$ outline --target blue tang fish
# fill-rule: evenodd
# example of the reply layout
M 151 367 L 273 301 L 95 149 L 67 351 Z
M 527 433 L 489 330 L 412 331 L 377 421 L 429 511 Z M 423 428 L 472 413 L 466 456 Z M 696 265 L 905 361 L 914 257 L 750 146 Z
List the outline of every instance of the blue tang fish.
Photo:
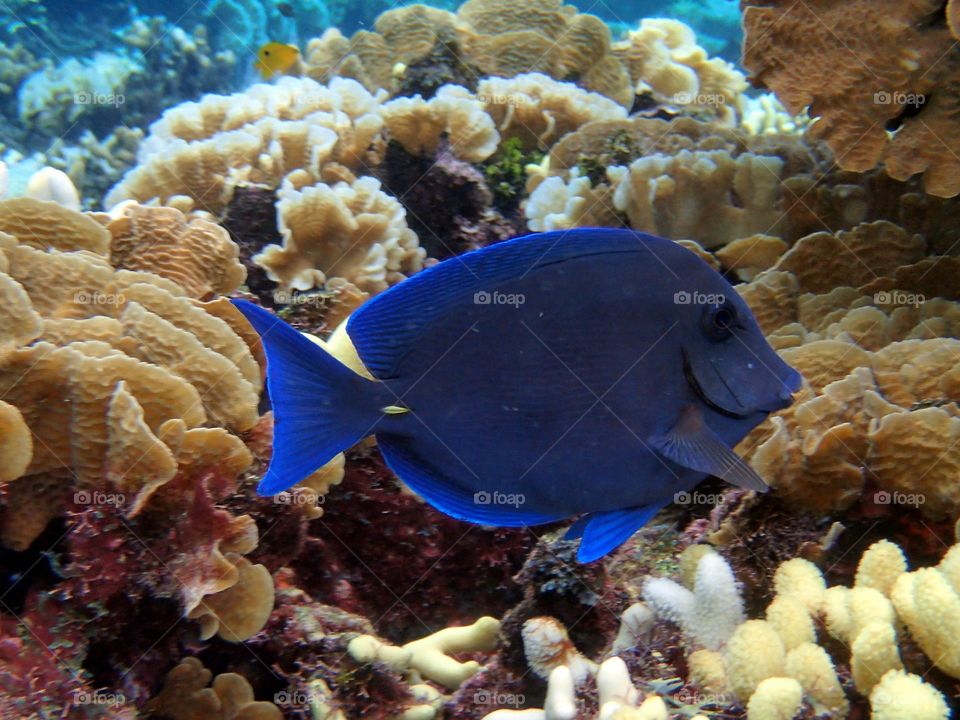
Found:
M 729 283 L 692 252 L 671 241 L 625 229 L 580 229 L 524 236 L 446 260 L 402 282 L 365 303 L 345 323 L 346 334 L 369 377 L 365 377 L 268 312 L 246 301 L 234 301 L 261 336 L 267 359 L 267 384 L 275 415 L 273 458 L 257 492 L 272 495 L 293 485 L 365 437 L 373 434 L 386 463 L 407 485 L 440 511 L 468 522 L 498 526 L 532 526 L 584 514 L 568 531 L 567 538 L 581 538 L 577 559 L 589 563 L 619 546 L 680 492 L 689 491 L 710 474 L 750 490 L 766 491 L 764 481 L 730 449 L 770 413 L 789 406 L 803 379 L 770 348 L 748 307 Z

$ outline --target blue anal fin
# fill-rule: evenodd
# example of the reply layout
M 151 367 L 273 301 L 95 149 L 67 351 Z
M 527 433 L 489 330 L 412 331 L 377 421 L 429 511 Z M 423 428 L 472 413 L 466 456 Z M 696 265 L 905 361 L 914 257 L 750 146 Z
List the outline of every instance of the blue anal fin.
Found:
M 587 514 L 582 516 L 567 529 L 563 539 L 569 541 L 580 539 L 583 535 L 586 528 L 591 519 L 592 515 Z
M 578 562 L 587 563 L 599 559 L 620 546 L 649 521 L 663 507 L 664 503 L 655 503 L 645 506 L 594 513 L 588 516 L 589 520 L 586 524 L 577 556 Z M 583 521 L 582 517 L 571 529 L 576 527 Z
M 454 518 L 476 524 L 506 527 L 518 527 L 538 525 L 563 519 L 564 515 L 541 513 L 527 509 L 523 505 L 525 498 L 482 490 L 474 493 L 463 490 L 447 479 L 438 476 L 431 466 L 408 447 L 406 438 L 378 433 L 377 440 L 380 451 L 391 470 L 416 493 L 438 510 Z

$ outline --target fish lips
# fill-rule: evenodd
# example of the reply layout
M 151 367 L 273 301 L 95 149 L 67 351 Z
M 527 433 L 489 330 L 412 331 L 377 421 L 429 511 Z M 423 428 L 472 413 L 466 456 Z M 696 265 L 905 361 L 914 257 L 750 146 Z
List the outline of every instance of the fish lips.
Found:
M 715 358 L 694 355 L 682 348 L 684 374 L 689 385 L 704 404 L 720 414 L 737 419 L 743 419 L 758 413 L 768 414 L 789 407 L 793 402 L 793 394 L 802 388 L 803 379 L 799 372 L 778 360 L 786 370 L 783 376 L 770 383 L 769 391 L 764 393 L 765 397 L 762 403 L 750 403 L 745 400 L 745 394 L 736 390 L 734 384 L 725 377 Z

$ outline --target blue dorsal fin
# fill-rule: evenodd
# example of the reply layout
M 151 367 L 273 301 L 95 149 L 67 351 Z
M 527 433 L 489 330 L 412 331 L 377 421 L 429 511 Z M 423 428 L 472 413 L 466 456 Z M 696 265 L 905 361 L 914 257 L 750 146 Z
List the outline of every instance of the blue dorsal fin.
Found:
M 690 404 L 681 411 L 678 421 L 666 434 L 650 437 L 650 444 L 664 457 L 684 467 L 718 477 L 738 487 L 765 493 L 769 488 L 762 478 L 719 437 L 706 423 L 699 408 Z
M 233 300 L 233 304 L 240 310 L 260 336 L 267 358 L 267 387 L 274 413 L 273 453 L 268 470 L 257 488 L 260 495 L 271 495 L 282 491 L 299 482 L 343 451 L 373 432 L 375 425 L 382 415 L 381 408 L 394 397 L 378 384 L 362 377 L 348 368 L 327 352 L 271 313 L 247 301 Z
M 577 555 L 578 562 L 588 563 L 600 558 L 617 548 L 648 522 L 666 503 L 655 503 L 646 506 L 594 513 L 588 516 L 590 520 L 586 525 Z
M 425 333 L 427 328 L 459 301 L 473 302 L 474 293 L 495 289 L 499 284 L 525 275 L 534 269 L 566 260 L 598 254 L 641 252 L 654 253 L 656 245 L 671 241 L 626 229 L 592 228 L 549 232 L 523 236 L 446 260 L 417 274 L 368 301 L 349 318 L 347 331 L 365 367 L 378 379 L 392 378 L 395 362 Z
M 429 464 L 423 461 L 406 446 L 404 438 L 385 434 L 378 434 L 377 441 L 381 454 L 393 472 L 415 492 L 425 499 L 432 506 L 451 517 L 473 523 L 493 526 L 514 527 L 538 525 L 562 519 L 565 515 L 551 515 L 531 512 L 511 505 L 490 504 L 482 502 L 482 493 L 472 494 L 463 490 L 450 481 L 435 475 Z

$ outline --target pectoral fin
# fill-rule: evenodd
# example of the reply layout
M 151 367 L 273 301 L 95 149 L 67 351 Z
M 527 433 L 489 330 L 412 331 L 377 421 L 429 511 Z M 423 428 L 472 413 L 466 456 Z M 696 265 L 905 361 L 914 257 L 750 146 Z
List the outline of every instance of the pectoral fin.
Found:
M 682 409 L 677 422 L 666 434 L 650 437 L 650 444 L 664 457 L 684 467 L 716 476 L 738 487 L 765 493 L 769 488 L 760 476 L 721 439 L 705 422 L 700 409 L 693 404 Z

